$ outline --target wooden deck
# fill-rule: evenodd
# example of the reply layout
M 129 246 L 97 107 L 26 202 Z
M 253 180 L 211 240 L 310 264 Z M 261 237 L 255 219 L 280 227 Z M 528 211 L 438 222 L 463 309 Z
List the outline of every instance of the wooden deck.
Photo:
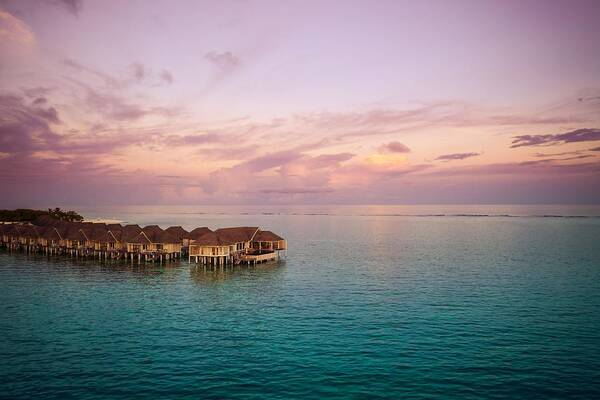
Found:
M 274 261 L 278 259 L 278 255 L 277 252 L 269 252 L 271 253 L 259 254 L 242 254 L 240 257 L 240 261 L 248 263 L 258 263 L 270 261 Z

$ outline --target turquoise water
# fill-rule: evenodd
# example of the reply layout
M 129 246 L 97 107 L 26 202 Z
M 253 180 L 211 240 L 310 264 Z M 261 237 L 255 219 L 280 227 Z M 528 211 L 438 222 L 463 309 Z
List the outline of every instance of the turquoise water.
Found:
M 283 207 L 272 209 L 256 207 L 146 207 L 82 209 L 87 216 L 115 218 L 130 222 L 200 226 L 259 225 L 284 235 L 291 246 L 285 263 L 214 271 L 198 269 L 185 263 L 143 267 L 0 252 L 0 398 L 241 398 L 245 399 L 330 398 L 529 398 L 600 398 L 600 218 L 560 218 L 541 215 L 600 215 L 598 207 L 431 206 L 427 207 Z

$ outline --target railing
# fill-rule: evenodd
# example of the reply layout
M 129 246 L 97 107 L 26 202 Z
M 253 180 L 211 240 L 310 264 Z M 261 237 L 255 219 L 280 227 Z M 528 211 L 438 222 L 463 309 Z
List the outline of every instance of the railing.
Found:
M 222 247 L 200 247 L 196 245 L 190 245 L 188 251 L 189 251 L 189 255 L 194 256 L 206 256 L 210 257 L 215 256 L 215 257 L 228 256 L 232 254 L 227 250 Z
M 277 255 L 276 253 L 272 252 L 269 253 L 261 254 L 252 255 L 254 254 L 242 254 L 239 258 L 243 261 L 258 261 L 256 262 L 272 260 L 276 259 Z

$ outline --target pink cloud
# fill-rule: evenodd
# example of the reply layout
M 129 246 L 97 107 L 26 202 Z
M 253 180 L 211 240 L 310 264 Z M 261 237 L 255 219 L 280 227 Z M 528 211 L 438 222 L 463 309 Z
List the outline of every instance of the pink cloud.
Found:
M 36 40 L 33 32 L 25 22 L 6 11 L 0 9 L 0 44 L 5 43 L 14 43 L 25 46 L 30 46 L 34 44 Z

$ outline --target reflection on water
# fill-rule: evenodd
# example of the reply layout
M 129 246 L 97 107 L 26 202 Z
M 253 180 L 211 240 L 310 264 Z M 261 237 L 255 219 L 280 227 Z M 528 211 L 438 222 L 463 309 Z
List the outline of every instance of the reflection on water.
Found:
M 75 274 L 83 279 L 87 276 L 96 280 L 104 274 L 108 280 L 112 274 L 121 279 L 129 279 L 144 280 L 150 278 L 160 278 L 160 280 L 173 280 L 180 274 L 180 270 L 189 270 L 189 276 L 194 282 L 202 284 L 215 284 L 234 278 L 261 280 L 269 279 L 272 275 L 281 273 L 286 261 L 263 263 L 255 266 L 239 265 L 214 266 L 198 264 L 177 260 L 160 263 L 137 263 L 137 261 L 104 259 L 100 260 L 61 256 L 63 255 L 46 255 L 0 250 L 9 262 L 27 265 L 38 273 L 63 273 L 71 275 Z
M 221 283 L 231 279 L 242 279 L 265 280 L 274 278 L 278 274 L 283 274 L 284 262 L 275 263 L 277 262 L 261 264 L 254 266 L 239 265 L 231 266 L 232 265 L 216 267 L 196 264 L 190 264 L 189 274 L 193 281 L 200 284 L 212 284 Z
M 9 252 L 1 249 L 1 254 L 7 258 L 8 262 L 13 258 L 13 262 L 26 265 L 35 272 L 39 274 L 50 273 L 62 273 L 70 275 L 76 274 L 81 277 L 87 277 L 96 278 L 106 275 L 106 279 L 110 279 L 111 274 L 116 276 L 120 279 L 126 278 L 143 279 L 150 277 L 160 276 L 164 279 L 168 279 L 176 275 L 176 271 L 183 265 L 179 261 L 165 262 L 161 264 L 157 263 L 144 263 L 140 264 L 123 260 L 117 260 L 105 259 L 100 260 L 85 258 L 68 257 L 63 255 L 50 255 L 26 253 L 15 251 Z

